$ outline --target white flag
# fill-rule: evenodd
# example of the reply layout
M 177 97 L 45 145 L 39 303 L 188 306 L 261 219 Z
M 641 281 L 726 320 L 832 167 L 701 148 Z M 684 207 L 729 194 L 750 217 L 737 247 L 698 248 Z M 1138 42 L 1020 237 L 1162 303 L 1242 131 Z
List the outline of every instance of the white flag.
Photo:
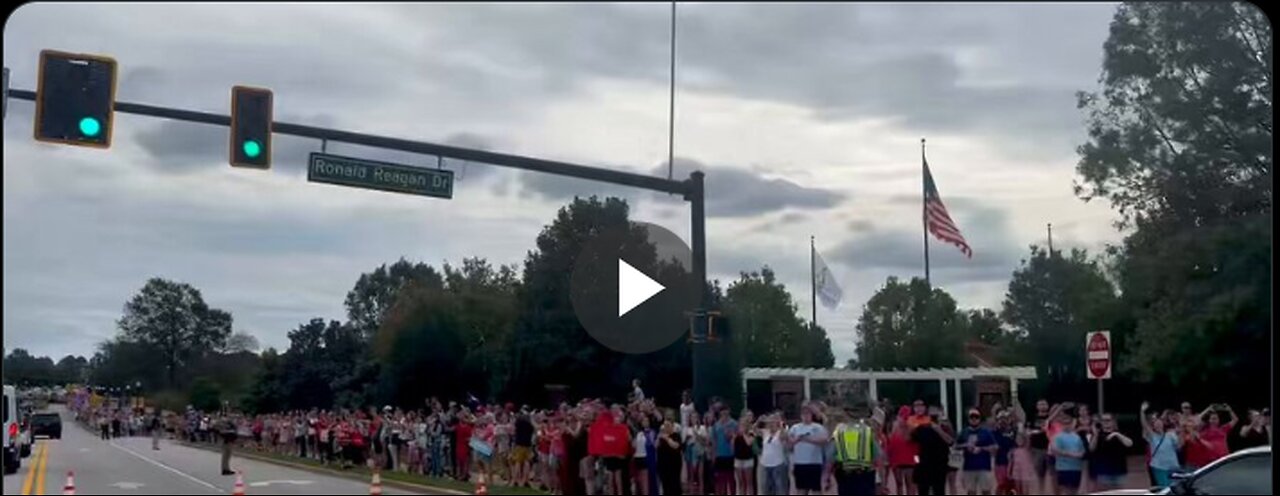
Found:
M 814 282 L 818 296 L 824 306 L 830 309 L 835 309 L 842 298 L 842 291 L 836 281 L 834 276 L 821 257 L 816 251 L 814 251 L 815 265 Z

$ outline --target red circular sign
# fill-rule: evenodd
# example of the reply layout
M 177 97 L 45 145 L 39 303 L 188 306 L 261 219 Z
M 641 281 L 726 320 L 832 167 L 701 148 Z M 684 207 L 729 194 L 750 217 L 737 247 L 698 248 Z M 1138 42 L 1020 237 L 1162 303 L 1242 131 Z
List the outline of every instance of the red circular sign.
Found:
M 1088 356 L 1087 363 L 1091 375 L 1096 378 L 1104 377 L 1107 373 L 1110 365 L 1110 350 L 1109 341 L 1105 335 L 1101 333 L 1094 333 L 1088 342 L 1087 351 Z

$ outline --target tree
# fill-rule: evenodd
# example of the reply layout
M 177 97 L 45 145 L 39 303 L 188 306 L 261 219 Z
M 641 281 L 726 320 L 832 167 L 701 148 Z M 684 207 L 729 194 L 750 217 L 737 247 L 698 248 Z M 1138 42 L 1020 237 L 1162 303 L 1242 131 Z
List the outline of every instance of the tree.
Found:
M 467 351 L 463 360 L 464 369 L 469 373 L 486 379 L 487 383 L 477 388 L 477 393 L 494 394 L 500 392 L 511 379 L 512 345 L 518 316 L 516 295 L 520 287 L 515 267 L 503 265 L 495 269 L 482 258 L 464 259 L 462 267 L 458 269 L 446 264 L 444 268 L 447 289 L 457 303 L 462 343 Z
M 1272 35 L 1269 21 L 1257 7 L 1244 3 L 1126 3 L 1117 10 L 1104 51 L 1101 94 L 1080 94 L 1080 107 L 1087 111 L 1089 140 L 1080 150 L 1078 194 L 1085 199 L 1104 197 L 1121 212 L 1126 224 L 1136 228 L 1116 251 L 1114 269 L 1128 313 L 1122 320 L 1133 340 L 1121 350 L 1121 368 L 1136 373 L 1141 380 L 1158 380 L 1186 390 L 1210 386 L 1224 396 L 1223 384 L 1240 384 L 1239 378 L 1270 377 L 1271 296 L 1272 120 Z
M 189 402 L 196 410 L 207 412 L 218 411 L 222 405 L 222 393 L 218 385 L 208 377 L 200 377 L 195 380 L 192 385 L 189 397 Z
M 681 340 L 655 353 L 639 355 L 617 353 L 598 343 L 583 330 L 574 312 L 570 297 L 570 277 L 577 258 L 586 243 L 603 231 L 630 228 L 620 249 L 629 263 L 641 272 L 659 274 L 665 270 L 678 270 L 660 262 L 643 226 L 629 224 L 629 207 L 623 199 L 613 198 L 593 198 L 577 198 L 559 210 L 556 217 L 537 237 L 536 246 L 526 257 L 517 298 L 519 317 L 513 342 L 513 374 L 506 393 L 517 400 L 541 401 L 544 387 L 551 384 L 570 385 L 574 395 L 621 398 L 631 379 L 639 378 L 655 386 L 649 391 L 652 396 L 666 395 L 674 402 L 681 388 L 687 387 L 689 374 L 688 345 Z M 679 382 L 663 379 L 683 377 Z
M 16 348 L 5 357 L 3 364 L 6 382 L 20 385 L 39 386 L 50 386 L 59 382 L 54 362 L 48 357 L 34 357 L 26 349 Z
M 874 294 L 864 308 L 855 328 L 860 338 L 856 348 L 858 366 L 870 368 L 923 367 L 951 367 L 964 365 L 963 344 L 968 335 L 967 320 L 957 309 L 955 300 L 943 290 L 931 287 L 922 278 L 914 278 L 908 282 L 901 282 L 895 277 L 889 277 L 885 285 Z
M 1129 222 L 1174 222 L 1179 225 L 1200 225 L 1214 220 L 1271 211 L 1272 160 L 1272 45 L 1270 23 L 1260 9 L 1246 3 L 1157 3 L 1137 2 L 1120 5 L 1111 25 L 1111 34 L 1104 46 L 1102 93 L 1079 93 L 1079 106 L 1088 113 L 1088 142 L 1079 149 L 1081 157 L 1077 170 L 1083 180 L 1076 191 L 1084 198 L 1106 197 Z
M 220 352 L 228 354 L 235 354 L 243 352 L 247 352 L 256 353 L 259 349 L 259 341 L 253 336 L 244 332 L 238 332 L 230 336 Z
M 385 263 L 369 273 L 361 274 L 352 290 L 348 292 L 345 302 L 350 325 L 360 332 L 367 341 L 371 341 L 381 324 L 385 313 L 397 301 L 400 291 L 407 287 L 421 285 L 432 288 L 440 288 L 444 285 L 441 276 L 435 269 L 424 263 L 412 263 L 402 258 L 388 267 Z
M 157 350 L 170 386 L 176 386 L 178 369 L 192 358 L 202 353 L 222 348 L 231 332 L 232 315 L 224 311 L 209 307 L 204 301 L 199 291 L 190 285 L 152 277 L 138 293 L 125 304 L 124 315 L 118 322 L 122 339 L 147 345 Z
M 1007 344 L 1009 334 L 999 316 L 992 309 L 971 309 L 963 313 L 965 321 L 965 326 L 968 330 L 966 335 L 971 339 L 984 344 L 995 346 L 999 346 Z
M 56 382 L 59 384 L 82 384 L 87 378 L 88 360 L 80 356 L 67 355 L 57 362 L 55 372 Z
M 1040 367 L 1044 376 L 1050 381 L 1078 382 L 1085 379 L 1085 335 L 1090 331 L 1113 328 L 1119 310 L 1116 290 L 1105 277 L 1099 263 L 1089 258 L 1086 250 L 1074 249 L 1067 257 L 1058 252 L 1051 253 L 1032 245 L 1030 255 L 1012 275 L 1000 316 L 1012 329 L 1015 354 L 1029 359 Z M 1123 333 L 1115 333 L 1112 338 L 1117 338 L 1116 347 L 1121 343 Z
M 784 286 L 776 280 L 774 272 L 765 266 L 759 272 L 741 273 L 740 278 L 729 286 L 725 294 L 723 309 L 725 317 L 734 322 L 734 346 L 747 367 L 830 367 L 835 363 L 829 340 L 821 327 L 814 327 L 797 316 L 797 306 Z
M 89 361 L 89 380 L 92 385 L 121 387 L 141 382 L 145 391 L 158 389 L 157 371 L 163 366 L 157 358 L 160 354 L 159 350 L 151 345 L 116 338 L 100 343 L 97 351 Z
M 249 412 L 258 414 L 276 412 L 281 410 L 285 406 L 283 399 L 286 395 L 282 384 L 283 360 L 275 348 L 269 348 L 261 353 L 261 366 L 243 403 L 244 408 Z
M 318 408 L 328 408 L 336 405 L 339 392 L 357 390 L 353 385 L 358 374 L 358 368 L 367 352 L 367 347 L 358 331 L 348 325 L 332 320 L 327 323 L 321 318 L 314 318 L 289 333 L 290 347 L 280 358 L 281 365 L 278 370 L 266 371 L 258 380 L 275 380 L 276 384 L 265 384 L 253 386 L 250 394 L 257 408 L 272 404 L 271 398 L 263 397 L 264 393 L 279 392 L 284 406 L 295 409 Z M 342 404 L 351 407 L 365 406 L 367 398 L 362 395 L 355 404 Z

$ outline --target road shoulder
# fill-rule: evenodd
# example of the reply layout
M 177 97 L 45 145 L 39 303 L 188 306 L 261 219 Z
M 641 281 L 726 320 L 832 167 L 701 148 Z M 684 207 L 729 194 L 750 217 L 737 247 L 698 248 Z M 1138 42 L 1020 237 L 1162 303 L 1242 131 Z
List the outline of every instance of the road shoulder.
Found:
M 333 477 L 365 482 L 369 481 L 369 475 L 360 471 L 345 471 L 316 466 L 304 463 L 287 461 L 276 457 L 262 455 L 237 449 L 232 452 L 234 456 L 249 459 L 256 461 Z M 422 491 L 455 495 L 467 495 L 471 493 L 439 486 L 412 483 L 383 477 L 381 481 L 383 485 L 409 491 Z M 214 447 L 181 441 L 171 440 L 170 442 L 181 446 L 213 452 L 219 452 Z

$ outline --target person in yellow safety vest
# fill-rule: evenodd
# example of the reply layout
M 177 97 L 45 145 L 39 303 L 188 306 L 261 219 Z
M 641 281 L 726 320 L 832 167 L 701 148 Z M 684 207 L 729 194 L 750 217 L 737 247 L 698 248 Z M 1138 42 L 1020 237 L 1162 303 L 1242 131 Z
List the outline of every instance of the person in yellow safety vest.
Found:
M 859 408 L 848 408 L 839 414 L 838 423 L 833 433 L 833 443 L 835 447 L 835 473 L 839 496 L 874 496 L 876 492 L 876 481 L 875 462 L 878 448 L 875 439 L 875 430 L 867 419 L 871 412 L 864 407 Z

